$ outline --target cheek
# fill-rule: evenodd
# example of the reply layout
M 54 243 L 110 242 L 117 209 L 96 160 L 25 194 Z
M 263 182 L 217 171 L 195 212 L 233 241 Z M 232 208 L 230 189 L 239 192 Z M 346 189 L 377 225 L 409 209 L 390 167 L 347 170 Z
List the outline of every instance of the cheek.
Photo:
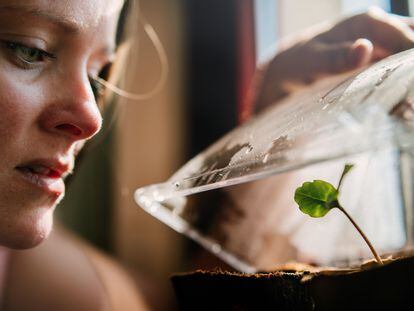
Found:
M 9 71 L 5 70 L 0 66 L 0 120 L 0 140 L 3 142 L 8 139 L 14 141 L 23 135 L 31 126 L 35 121 L 36 117 L 40 112 L 40 105 L 38 104 L 40 101 L 39 95 L 41 92 L 34 86 L 24 82 L 15 71 Z

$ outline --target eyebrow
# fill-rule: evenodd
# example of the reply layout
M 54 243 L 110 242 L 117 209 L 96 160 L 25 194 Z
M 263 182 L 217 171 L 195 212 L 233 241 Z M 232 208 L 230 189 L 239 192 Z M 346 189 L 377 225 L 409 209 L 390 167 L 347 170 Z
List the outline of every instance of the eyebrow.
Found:
M 40 17 L 52 23 L 60 28 L 65 32 L 70 33 L 77 33 L 81 31 L 82 25 L 62 15 L 56 15 L 56 13 L 51 13 L 45 10 L 32 6 L 24 6 L 13 4 L 8 4 L 4 5 L 0 5 L 0 10 L 6 10 L 17 11 L 28 14 Z

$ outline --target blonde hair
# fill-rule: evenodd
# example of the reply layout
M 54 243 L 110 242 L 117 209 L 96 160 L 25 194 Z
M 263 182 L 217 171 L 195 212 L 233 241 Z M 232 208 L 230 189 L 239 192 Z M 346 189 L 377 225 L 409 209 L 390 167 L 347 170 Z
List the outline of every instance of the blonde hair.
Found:
M 169 70 L 168 60 L 163 45 L 154 29 L 141 13 L 139 7 L 138 0 L 126 0 L 122 9 L 120 15 L 116 37 L 117 48 L 116 59 L 107 72 L 107 70 L 97 77 L 92 78 L 91 83 L 97 88 L 99 93 L 102 93 L 102 97 L 97 99 L 105 121 L 102 129 L 95 139 L 87 145 L 89 149 L 101 143 L 113 127 L 120 113 L 122 102 L 114 99 L 117 96 L 134 101 L 143 101 L 151 98 L 159 92 L 164 86 L 168 76 Z M 137 62 L 137 57 L 131 58 L 132 50 L 138 48 L 137 39 L 137 34 L 139 27 L 143 27 L 144 32 L 148 37 L 152 43 L 159 59 L 160 69 L 160 75 L 157 81 L 150 91 L 141 94 L 130 92 L 124 89 L 124 85 L 128 84 L 126 80 L 126 72 L 127 68 L 138 68 L 130 62 Z
M 159 92 L 164 86 L 168 76 L 169 66 L 165 50 L 155 30 L 140 12 L 138 1 L 126 1 L 121 12 L 119 27 L 120 31 L 117 34 L 117 40 L 119 44 L 117 51 L 117 59 L 111 69 L 108 80 L 98 76 L 94 80 L 111 93 L 135 101 L 140 101 L 149 99 Z M 149 38 L 153 45 L 158 56 L 160 65 L 160 76 L 157 82 L 151 90 L 141 94 L 133 93 L 123 89 L 119 84 L 121 83 L 123 74 L 127 65 L 128 56 L 134 44 L 132 35 L 136 33 L 139 26 L 143 27 L 145 33 Z

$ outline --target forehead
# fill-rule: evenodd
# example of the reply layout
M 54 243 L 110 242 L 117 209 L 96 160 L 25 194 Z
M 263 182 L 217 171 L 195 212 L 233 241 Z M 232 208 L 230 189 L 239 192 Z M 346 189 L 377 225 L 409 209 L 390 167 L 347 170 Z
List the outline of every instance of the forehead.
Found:
M 79 31 L 96 28 L 104 23 L 112 22 L 114 25 L 124 0 L 0 0 L 0 11 L 7 11 L 25 14 L 25 13 L 49 19 L 51 21 L 55 21 L 70 28 L 74 31 Z

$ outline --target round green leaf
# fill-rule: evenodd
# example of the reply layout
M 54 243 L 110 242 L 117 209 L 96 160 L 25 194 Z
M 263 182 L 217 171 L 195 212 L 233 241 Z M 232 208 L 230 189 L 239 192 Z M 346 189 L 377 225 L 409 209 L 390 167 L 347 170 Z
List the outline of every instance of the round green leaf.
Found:
M 309 215 L 312 217 L 322 217 L 326 215 L 331 209 L 338 206 L 338 192 L 336 188 L 329 183 L 321 180 L 315 180 L 312 182 L 306 182 L 300 187 L 296 189 L 294 198 L 295 202 L 299 205 L 300 210 L 304 213 Z

